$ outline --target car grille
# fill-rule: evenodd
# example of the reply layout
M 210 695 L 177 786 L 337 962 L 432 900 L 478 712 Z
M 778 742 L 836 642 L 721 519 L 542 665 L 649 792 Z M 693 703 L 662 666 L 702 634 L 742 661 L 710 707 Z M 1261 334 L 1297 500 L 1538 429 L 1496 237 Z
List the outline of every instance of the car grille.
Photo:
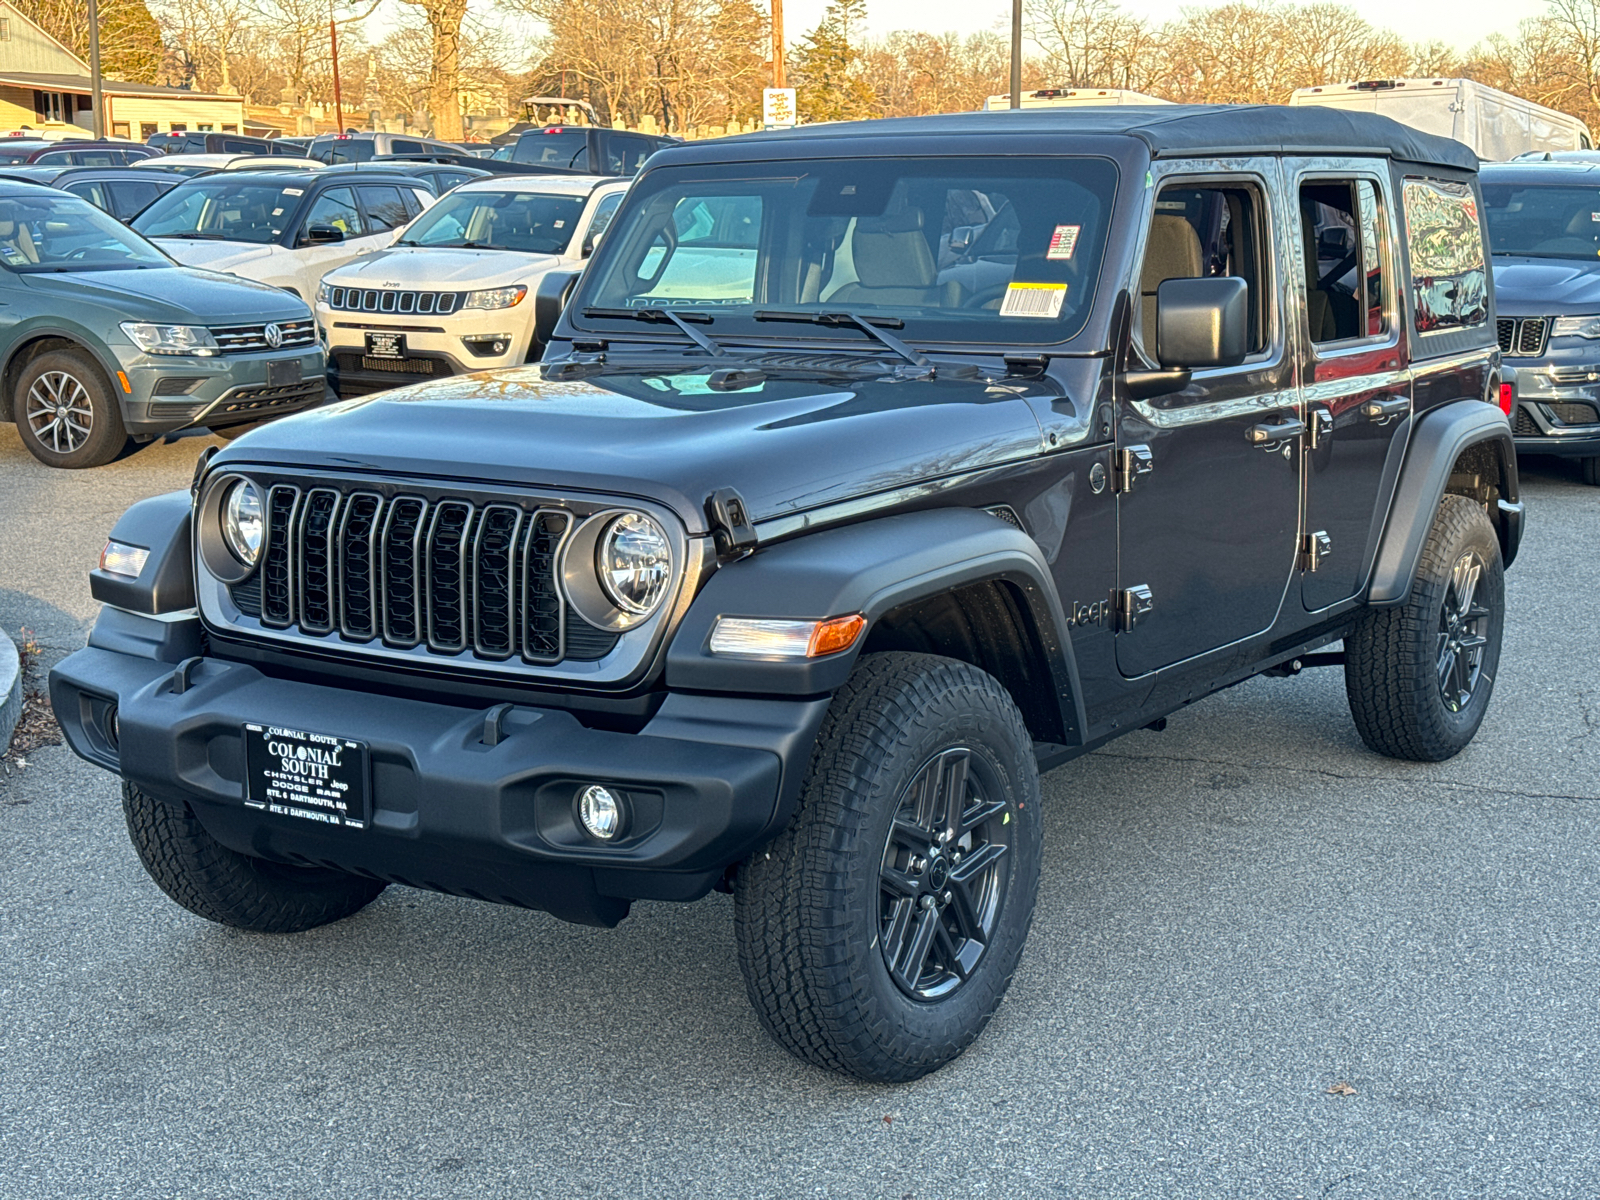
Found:
M 1544 352 L 1550 322 L 1549 318 L 1538 317 L 1534 318 L 1498 318 L 1497 329 L 1500 351 L 1510 357 L 1537 357 Z
M 327 302 L 330 308 L 343 311 L 408 314 L 446 315 L 456 311 L 462 305 L 463 293 L 389 289 L 364 289 L 332 287 L 327 294 Z
M 208 412 L 208 416 L 239 413 L 296 406 L 322 399 L 324 392 L 324 385 L 321 379 L 295 385 L 277 386 L 239 387 L 225 394 Z
M 1518 405 L 1515 411 L 1513 422 L 1513 432 L 1515 436 L 1542 436 L 1542 431 L 1534 420 L 1531 414 L 1522 406 Z
M 617 634 L 591 626 L 567 611 L 555 579 L 557 555 L 576 518 L 568 511 L 507 502 L 474 503 L 470 500 L 278 483 L 267 490 L 267 528 L 261 567 L 249 582 L 229 589 L 236 607 L 268 628 L 356 643 L 377 643 L 398 649 L 423 648 L 434 654 L 542 664 L 600 659 L 616 644 Z
M 275 325 L 259 324 L 210 327 L 210 331 L 223 353 L 234 353 L 297 348 L 313 345 L 317 341 L 314 320 L 278 321 Z M 275 346 L 270 343 L 267 330 L 275 327 L 279 332 L 280 342 Z

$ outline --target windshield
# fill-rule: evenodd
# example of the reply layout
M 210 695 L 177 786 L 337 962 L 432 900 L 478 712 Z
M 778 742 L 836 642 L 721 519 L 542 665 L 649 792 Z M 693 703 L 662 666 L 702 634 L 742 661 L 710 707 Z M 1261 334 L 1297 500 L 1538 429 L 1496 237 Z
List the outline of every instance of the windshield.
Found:
M 515 162 L 578 169 L 586 165 L 587 133 L 580 130 L 531 131 L 523 134 L 515 145 L 510 159 Z
M 304 187 L 259 183 L 235 183 L 206 181 L 181 185 L 154 203 L 132 222 L 133 228 L 146 237 L 181 237 L 235 241 L 264 244 L 281 238 L 304 194 Z
M 1481 184 L 1493 254 L 1556 258 L 1595 258 L 1600 255 L 1600 183 L 1584 186 L 1571 183 L 1494 183 L 1484 178 Z
M 423 213 L 396 244 L 414 246 L 463 247 L 551 254 L 561 254 L 569 244 L 587 198 L 582 196 L 545 194 L 536 192 L 472 192 L 450 194 Z
M 712 315 L 713 335 L 731 332 L 777 336 L 794 330 L 773 322 L 842 313 L 861 314 L 911 340 L 1059 343 L 1075 334 L 1088 318 L 1107 233 L 1117 175 L 1112 162 L 1098 158 L 1008 158 L 850 159 L 654 169 L 642 178 L 604 242 L 581 302 L 593 310 L 691 309 Z M 612 328 L 627 317 L 583 313 L 584 327 Z M 817 335 L 862 341 L 860 330 L 832 321 L 837 332 Z
M 57 197 L 0 197 L 0 261 L 17 272 L 70 271 L 172 266 L 171 259 L 105 212 L 76 197 L 64 194 Z

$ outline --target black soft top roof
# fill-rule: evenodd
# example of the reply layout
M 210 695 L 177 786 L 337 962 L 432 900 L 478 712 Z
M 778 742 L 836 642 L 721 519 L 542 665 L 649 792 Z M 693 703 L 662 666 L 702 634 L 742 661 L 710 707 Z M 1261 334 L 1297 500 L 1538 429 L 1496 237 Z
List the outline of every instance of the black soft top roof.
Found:
M 1294 107 L 1270 105 L 1156 105 L 1010 110 L 822 124 L 744 136 L 740 141 L 953 134 L 1000 134 L 1129 135 L 1144 140 L 1154 158 L 1267 153 L 1380 155 L 1404 161 L 1474 171 L 1479 164 L 1476 154 L 1462 142 L 1424 133 L 1379 115 L 1317 106 Z

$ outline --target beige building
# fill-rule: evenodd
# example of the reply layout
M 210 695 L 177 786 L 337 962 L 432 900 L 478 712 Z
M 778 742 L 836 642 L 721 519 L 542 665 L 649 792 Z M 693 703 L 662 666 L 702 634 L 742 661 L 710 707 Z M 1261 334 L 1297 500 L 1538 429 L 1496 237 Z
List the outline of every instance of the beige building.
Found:
M 8 3 L 0 0 L 0 134 L 22 129 L 61 133 L 93 132 L 91 79 L 88 65 Z M 103 80 L 106 134 L 142 141 L 154 133 L 181 130 L 240 132 L 245 118 L 241 97 L 196 93 L 177 88 Z

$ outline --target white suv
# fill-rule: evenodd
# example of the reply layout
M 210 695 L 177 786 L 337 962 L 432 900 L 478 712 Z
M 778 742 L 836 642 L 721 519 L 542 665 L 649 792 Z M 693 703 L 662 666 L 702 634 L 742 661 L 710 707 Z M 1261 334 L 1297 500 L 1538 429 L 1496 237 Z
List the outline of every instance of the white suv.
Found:
M 551 269 L 568 268 L 588 257 L 630 183 L 628 179 L 588 176 L 502 176 L 469 182 L 448 193 L 401 232 L 391 247 L 328 273 L 316 295 L 315 313 L 327 347 L 331 379 L 341 397 L 353 397 L 409 383 L 527 362 L 541 349 L 533 341 L 533 300 L 540 278 Z

